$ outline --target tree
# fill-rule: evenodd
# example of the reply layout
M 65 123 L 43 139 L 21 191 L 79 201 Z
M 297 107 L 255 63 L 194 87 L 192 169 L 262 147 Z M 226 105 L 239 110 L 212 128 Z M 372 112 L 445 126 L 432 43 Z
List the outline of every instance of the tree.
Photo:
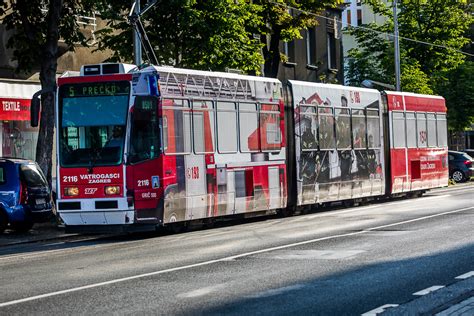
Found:
M 256 5 L 242 1 L 224 0 L 193 1 L 171 0 L 165 4 L 160 2 L 151 9 L 141 18 L 160 64 L 197 69 L 223 71 L 227 68 L 237 68 L 247 72 L 259 72 L 263 60 L 260 53 L 261 45 L 258 39 L 254 38 L 253 33 L 263 23 L 258 14 L 259 9 Z M 132 61 L 133 46 L 132 41 L 132 29 L 125 17 L 130 9 L 130 0 L 115 0 L 110 2 L 111 7 L 102 12 L 102 17 L 108 20 L 109 28 L 98 32 L 101 37 L 100 49 L 110 49 L 115 52 L 111 60 L 118 61 Z
M 444 96 L 448 105 L 448 119 L 449 129 L 453 131 L 462 131 L 474 123 L 474 62 L 468 61 L 458 67 L 443 74 L 443 80 L 438 83 L 437 90 L 440 94 Z
M 17 62 L 17 72 L 24 72 L 30 71 L 39 66 L 40 70 L 40 81 L 43 89 L 54 89 L 56 82 L 57 60 L 59 56 L 58 44 L 59 38 L 63 39 L 68 49 L 73 50 L 75 43 L 85 43 L 86 39 L 80 31 L 76 16 L 90 12 L 94 2 L 89 0 L 52 0 L 46 3 L 41 0 L 3 0 L 0 9 L 0 16 L 3 16 L 2 22 L 8 30 L 14 30 L 14 34 L 8 39 L 7 46 L 13 49 L 13 57 Z M 36 160 L 46 175 L 49 183 L 51 184 L 52 154 L 54 123 L 54 95 L 50 93 L 43 96 L 41 114 L 40 127 L 36 152 Z
M 465 56 L 458 51 L 469 42 L 465 35 L 472 22 L 472 18 L 467 1 L 449 0 L 403 0 L 399 6 L 400 10 L 398 17 L 399 25 L 401 60 L 401 81 L 403 90 L 422 93 L 433 91 L 440 74 L 455 68 L 464 62 Z M 372 79 L 376 78 L 387 83 L 394 83 L 394 69 L 392 36 L 388 35 L 393 33 L 393 12 L 391 8 L 379 0 L 366 0 L 375 13 L 385 17 L 387 21 L 381 25 L 373 23 L 366 25 L 364 29 L 360 28 L 352 28 L 347 31 L 356 37 L 359 47 L 349 51 L 350 60 L 348 70 L 349 81 L 354 85 L 359 85 L 363 79 Z M 425 44 L 431 43 L 437 46 Z M 375 77 L 364 77 L 367 75 Z
M 251 1 L 217 0 L 206 1 L 202 0 L 186 1 L 170 0 L 165 6 L 159 4 L 143 17 L 149 37 L 162 64 L 209 70 L 223 70 L 227 68 L 237 68 L 249 73 L 259 74 L 263 63 L 263 73 L 269 77 L 277 77 L 280 62 L 286 58 L 280 51 L 280 42 L 301 38 L 301 30 L 317 25 L 317 20 L 314 14 L 343 3 L 343 0 L 305 1 L 283 1 L 257 0 Z M 131 30 L 123 16 L 123 12 L 128 12 L 130 4 L 128 0 L 115 0 L 110 2 L 114 9 L 104 12 L 110 20 L 109 29 L 102 31 L 103 39 L 100 49 L 111 49 L 117 52 L 112 60 L 131 60 Z M 115 13 L 120 11 L 122 15 Z

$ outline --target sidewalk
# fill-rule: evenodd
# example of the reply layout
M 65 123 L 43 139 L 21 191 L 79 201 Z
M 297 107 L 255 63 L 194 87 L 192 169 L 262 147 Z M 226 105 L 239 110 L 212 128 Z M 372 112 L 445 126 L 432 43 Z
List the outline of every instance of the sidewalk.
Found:
M 469 316 L 474 315 L 474 296 L 460 303 L 455 305 L 440 313 L 436 314 L 436 316 Z
M 389 308 L 379 315 L 422 315 L 457 316 L 470 316 L 474 315 L 474 275 L 463 280 L 457 280 L 452 284 L 430 293 L 415 299 L 405 304 L 395 307 Z
M 0 235 L 0 247 L 4 246 L 20 244 L 37 242 L 41 241 L 67 237 L 77 235 L 75 234 L 65 234 L 63 227 L 58 227 L 55 221 L 54 222 L 36 223 L 33 227 L 29 232 L 25 233 L 17 233 L 11 230 L 7 229 L 4 233 Z

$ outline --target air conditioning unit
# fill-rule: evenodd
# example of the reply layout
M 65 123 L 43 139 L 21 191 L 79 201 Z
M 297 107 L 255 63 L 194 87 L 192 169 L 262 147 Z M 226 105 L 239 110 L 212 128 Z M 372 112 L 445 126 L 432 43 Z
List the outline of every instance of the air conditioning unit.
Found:
M 80 74 L 82 76 L 104 75 L 111 74 L 123 74 L 127 73 L 136 68 L 136 66 L 132 64 L 116 63 L 100 63 L 102 64 L 84 65 L 81 67 Z

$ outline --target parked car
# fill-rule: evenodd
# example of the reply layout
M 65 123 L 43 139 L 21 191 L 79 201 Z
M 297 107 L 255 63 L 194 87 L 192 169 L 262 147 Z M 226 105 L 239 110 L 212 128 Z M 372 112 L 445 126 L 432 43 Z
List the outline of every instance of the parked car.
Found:
M 469 180 L 474 174 L 473 159 L 467 154 L 463 152 L 453 151 L 448 151 L 449 170 L 449 174 L 452 179 L 456 182 L 463 182 Z
M 465 149 L 463 152 L 467 153 L 473 160 L 474 158 L 474 149 Z
M 25 232 L 32 228 L 34 223 L 48 220 L 51 217 L 53 205 L 51 197 L 51 192 L 45 177 L 39 166 L 33 161 L 24 159 L 10 158 L 0 158 L 0 234 L 9 226 L 16 231 Z

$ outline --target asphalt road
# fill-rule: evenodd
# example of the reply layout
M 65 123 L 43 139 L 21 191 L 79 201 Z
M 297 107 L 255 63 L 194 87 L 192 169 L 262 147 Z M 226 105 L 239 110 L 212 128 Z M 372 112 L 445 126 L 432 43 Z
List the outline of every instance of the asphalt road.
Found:
M 83 241 L 79 240 L 0 248 L 0 315 L 28 314 L 94 314 L 231 315 L 253 314 L 270 315 L 294 314 L 359 315 L 387 304 L 401 304 L 415 299 L 413 293 L 455 283 L 455 277 L 474 270 L 474 185 L 458 189 L 439 190 L 416 199 L 402 200 L 285 218 L 273 218 L 236 225 L 165 236 L 136 236 Z

